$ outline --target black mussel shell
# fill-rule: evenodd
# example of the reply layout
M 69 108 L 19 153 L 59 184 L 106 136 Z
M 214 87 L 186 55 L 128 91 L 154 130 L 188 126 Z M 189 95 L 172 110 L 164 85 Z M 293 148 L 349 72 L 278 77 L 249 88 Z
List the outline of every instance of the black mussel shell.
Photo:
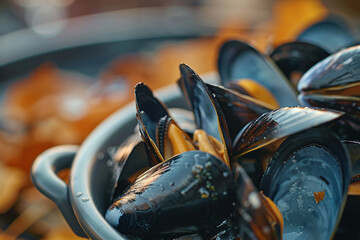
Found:
M 294 87 L 296 90 L 297 84 L 303 74 L 308 70 L 314 65 L 323 59 L 331 55 L 325 50 L 320 47 L 310 43 L 302 42 L 291 42 L 280 45 L 270 54 L 270 56 Z
M 237 222 L 238 226 L 242 233 L 243 237 L 247 237 L 244 239 L 281 239 L 281 222 L 272 221 L 268 218 L 266 214 L 267 210 L 263 203 L 262 198 L 243 168 L 242 168 L 240 164 L 236 163 L 235 162 L 233 171 L 234 173 L 235 201 L 235 205 L 237 217 Z
M 222 83 L 222 85 L 227 86 L 227 83 L 236 81 L 240 79 L 252 79 L 259 83 L 270 91 L 276 99 L 281 107 L 288 106 L 297 106 L 298 104 L 295 91 L 293 88 L 270 58 L 260 53 L 254 48 L 244 42 L 236 40 L 230 40 L 223 44 L 220 50 L 218 60 L 218 67 Z
M 150 88 L 142 83 L 138 83 L 135 87 L 135 96 L 137 113 L 137 117 L 139 126 L 139 130 L 142 137 L 146 144 L 150 150 L 151 156 L 151 160 L 150 164 L 155 165 L 164 160 L 159 150 L 159 146 L 156 145 L 158 126 L 160 122 L 164 122 L 164 127 L 170 119 L 169 114 L 164 104 L 154 96 Z
M 304 106 L 311 106 L 327 108 L 343 111 L 355 119 L 360 119 L 360 46 L 356 46 L 341 51 L 326 58 L 315 65 L 307 72 L 304 75 L 299 82 L 298 89 L 301 93 L 298 97 L 300 103 Z
M 179 137 L 183 137 L 185 141 L 191 142 L 191 138 L 180 128 L 170 115 L 164 104 L 153 95 L 151 90 L 144 84 L 141 83 L 136 85 L 135 89 L 135 93 L 137 113 L 137 118 L 139 125 L 139 132 L 147 146 L 151 157 L 150 162 L 151 166 L 155 165 L 169 158 L 173 153 L 169 151 L 170 149 L 165 145 L 171 142 L 167 142 L 168 136 L 168 130 L 170 125 L 173 124 L 178 128 L 181 133 Z
M 348 25 L 339 17 L 333 15 L 312 25 L 303 31 L 297 38 L 298 41 L 308 42 L 319 46 L 331 53 L 333 53 L 347 47 L 352 46 L 357 42 Z
M 343 141 L 350 155 L 352 168 L 351 177 L 346 205 L 344 211 L 343 215 L 336 234 L 335 239 L 360 239 L 360 221 L 357 220 L 360 219 L 360 207 L 359 209 L 360 201 L 360 141 Z
M 360 202 L 360 196 L 358 195 L 348 195 L 345 208 L 339 225 L 335 236 L 334 239 L 360 239 L 360 210 L 359 206 Z
M 331 125 L 331 130 L 341 139 L 344 141 L 360 141 L 360 121 L 349 114 L 344 114 L 343 116 L 336 120 L 332 126 Z
M 219 85 L 210 84 L 206 84 L 206 85 L 212 94 L 212 96 L 218 103 L 225 117 L 225 119 L 229 128 L 229 132 L 232 142 L 240 130 L 248 123 L 253 120 L 257 118 L 264 113 L 268 112 L 275 109 L 273 107 L 256 99 L 246 95 L 240 94 L 236 92 Z
M 231 153 L 231 141 L 227 123 L 226 122 L 225 117 L 218 103 L 214 98 L 212 94 L 206 85 L 198 75 L 188 66 L 182 63 L 180 66 L 181 77 L 178 82 L 179 87 L 180 87 L 192 110 L 194 114 L 196 123 L 198 128 L 203 130 L 209 135 L 216 138 L 219 142 L 223 143 L 225 150 L 226 158 L 225 160 L 230 166 L 228 153 Z
M 350 155 L 352 166 L 352 176 L 360 174 L 360 141 L 343 141 L 343 142 L 347 148 Z
M 255 120 L 251 122 L 243 128 L 236 138 L 233 147 L 235 158 L 270 144 L 282 138 L 311 128 L 331 121 L 341 117 L 344 113 L 330 110 L 309 108 L 305 107 L 288 107 L 286 108 L 282 108 L 266 113 L 265 113 Z
M 336 53 L 329 56 L 315 65 L 308 71 L 304 75 L 301 79 L 298 85 L 298 91 L 303 92 L 320 90 L 327 91 L 336 91 L 348 88 L 359 82 L 360 76 L 360 46 L 356 46 L 354 47 L 348 48 Z M 358 92 L 353 96 L 358 96 L 360 92 Z
M 360 97 L 339 96 L 329 95 L 331 96 L 319 94 L 300 94 L 298 98 L 300 103 L 304 106 L 324 108 L 332 109 L 345 112 L 349 116 L 356 120 L 360 120 Z
M 360 144 L 359 140 L 355 141 L 343 141 L 347 148 L 349 152 L 351 160 L 352 166 L 352 170 L 351 177 L 348 194 L 348 197 L 344 211 L 338 230 L 336 234 L 336 239 L 360 239 L 360 221 L 357 220 L 360 219 L 360 208 L 358 207 L 360 204 Z
M 220 160 L 212 155 L 201 151 L 189 151 L 174 156 L 167 161 L 159 164 L 153 167 L 138 177 L 135 181 L 120 198 L 111 205 L 105 216 L 108 222 L 122 233 L 126 234 L 142 236 L 162 235 L 169 237 L 173 237 L 191 234 L 216 227 L 228 217 L 232 210 L 232 198 L 233 186 L 232 173 L 228 167 Z
M 333 236 L 345 205 L 350 177 L 350 161 L 348 153 L 345 147 L 338 138 L 327 129 L 316 128 L 289 137 L 282 143 L 269 164 L 262 179 L 260 189 L 264 191 L 264 194 L 274 201 L 283 215 L 284 221 L 284 239 L 329 239 Z
M 133 133 L 135 134 L 129 136 L 119 147 L 116 152 L 114 156 L 112 157 L 113 161 L 108 160 L 107 165 L 112 166 L 114 163 L 116 169 L 114 177 L 117 181 L 113 195 L 112 199 L 113 201 L 115 196 L 119 196 L 134 180 L 139 175 L 147 170 L 151 167 L 149 164 L 151 162 L 150 158 L 151 158 L 146 145 L 142 140 L 138 133 Z

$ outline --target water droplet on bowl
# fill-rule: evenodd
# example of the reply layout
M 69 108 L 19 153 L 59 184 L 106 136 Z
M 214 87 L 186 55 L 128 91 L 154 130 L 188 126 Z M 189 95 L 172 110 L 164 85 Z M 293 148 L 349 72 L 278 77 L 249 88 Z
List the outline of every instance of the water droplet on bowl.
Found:
M 106 162 L 106 166 L 109 167 L 111 167 L 113 164 L 114 163 L 112 159 L 108 159 Z
M 97 155 L 97 158 L 101 160 L 104 158 L 104 153 L 103 152 L 99 152 Z

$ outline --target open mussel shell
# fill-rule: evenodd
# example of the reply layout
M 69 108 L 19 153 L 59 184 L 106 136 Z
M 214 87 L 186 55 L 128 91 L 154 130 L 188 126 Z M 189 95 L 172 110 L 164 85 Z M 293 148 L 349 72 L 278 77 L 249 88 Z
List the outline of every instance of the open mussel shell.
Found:
M 135 90 L 135 94 L 137 113 L 137 118 L 139 125 L 139 130 L 141 135 L 149 150 L 151 157 L 151 161 L 150 163 L 152 166 L 166 160 L 173 155 L 185 151 L 188 147 L 188 150 L 194 150 L 190 136 L 180 128 L 170 115 L 164 104 L 153 95 L 151 90 L 144 84 L 141 83 L 136 85 Z
M 160 152 L 159 148 L 160 147 L 156 145 L 159 127 L 159 123 L 163 121 L 163 129 L 165 130 L 167 123 L 170 120 L 168 112 L 164 104 L 157 99 L 153 94 L 150 88 L 148 88 L 144 83 L 140 83 L 135 86 L 135 96 L 137 113 L 137 117 L 139 125 L 139 130 L 142 137 L 145 142 L 149 148 L 151 153 L 152 158 L 151 165 L 155 165 L 160 162 L 164 160 Z
M 343 142 L 347 148 L 351 158 L 352 168 L 352 176 L 360 174 L 360 141 L 343 141 Z
M 357 219 L 360 219 L 360 207 L 359 209 L 360 201 L 360 141 L 343 141 L 343 142 L 347 148 L 350 155 L 352 166 L 352 170 L 350 183 L 348 192 L 348 196 L 346 204 L 343 215 L 336 234 L 336 239 L 360 239 L 360 221 Z
M 224 114 L 221 109 L 218 103 L 214 98 L 212 94 L 206 85 L 198 75 L 188 66 L 182 63 L 180 66 L 181 77 L 178 82 L 179 87 L 180 87 L 192 110 L 194 114 L 196 123 L 198 128 L 203 130 L 209 135 L 215 138 L 224 145 L 225 160 L 230 167 L 231 165 L 228 154 L 231 153 L 231 141 L 228 126 L 226 122 Z
M 303 105 L 307 105 L 330 108 L 343 111 L 356 118 L 359 118 L 360 104 L 360 72 L 359 68 L 360 64 L 360 46 L 356 46 L 341 51 L 326 58 L 315 65 L 307 72 L 304 75 L 299 82 L 298 89 L 301 93 L 299 96 L 299 100 Z
M 298 98 L 300 103 L 304 106 L 324 108 L 332 109 L 345 112 L 349 116 L 355 119 L 360 120 L 360 97 L 341 96 L 316 94 L 300 94 Z
M 288 137 L 280 146 L 267 168 L 261 182 L 260 189 L 264 191 L 264 194 L 274 201 L 283 215 L 284 221 L 284 239 L 329 239 L 333 236 L 345 205 L 350 177 L 350 161 L 348 153 L 345 147 L 338 138 L 327 129 L 317 128 Z
M 189 151 L 174 156 L 166 162 L 158 164 L 139 176 L 120 198 L 111 205 L 106 214 L 107 221 L 121 232 L 126 234 L 142 236 L 146 237 L 160 235 L 170 237 L 175 237 L 205 231 L 203 230 L 214 228 L 224 221 L 232 211 L 232 200 L 233 182 L 232 173 L 228 167 L 220 160 L 212 155 L 201 151 Z
M 330 110 L 301 107 L 285 107 L 287 108 L 282 108 L 266 113 L 265 113 L 255 120 L 251 122 L 243 128 L 236 138 L 233 147 L 234 157 L 237 158 L 247 153 L 268 145 L 280 139 L 291 135 L 334 120 L 342 116 L 344 113 Z
M 314 65 L 323 59 L 330 55 L 327 51 L 316 45 L 310 43 L 302 42 L 289 42 L 279 46 L 275 49 L 273 51 L 270 56 L 294 87 L 296 90 L 297 84 L 303 74 L 308 70 Z
M 244 42 L 236 40 L 230 40 L 223 44 L 220 50 L 218 60 L 218 67 L 222 83 L 225 87 L 229 83 L 237 81 L 240 79 L 251 79 L 256 81 L 272 93 L 281 107 L 288 106 L 298 106 L 295 90 L 286 79 L 270 58 L 260 53 L 254 48 Z
M 352 168 L 350 184 L 349 187 L 347 200 L 343 215 L 336 234 L 336 239 L 360 239 L 360 221 L 357 219 L 360 219 L 360 207 L 359 209 L 360 201 L 360 141 L 343 141 L 350 155 Z
M 137 132 L 128 137 L 119 147 L 116 152 L 114 156 L 112 157 L 113 161 L 108 161 L 107 164 L 108 166 L 115 164 L 116 171 L 114 177 L 117 181 L 113 195 L 112 200 L 118 197 L 139 175 L 147 170 L 151 167 L 149 163 L 151 162 L 150 158 L 151 158 L 146 145 L 142 140 L 139 134 Z M 100 157 L 106 158 L 101 155 Z
M 235 205 L 237 217 L 237 223 L 242 235 L 246 239 L 281 239 L 282 231 L 282 219 L 276 222 L 276 219 L 267 217 L 268 210 L 263 202 L 263 198 L 253 184 L 251 180 L 247 175 L 245 171 L 239 163 L 235 163 L 233 168 L 234 176 Z
M 341 18 L 333 16 L 329 16 L 329 17 L 316 23 L 312 25 L 306 29 L 297 37 L 297 41 L 308 42 L 319 46 L 331 53 L 336 52 L 344 48 L 355 45 L 357 41 L 348 25 L 344 22 Z
M 256 99 L 246 95 L 240 94 L 237 92 L 219 85 L 211 84 L 206 84 L 206 85 L 212 94 L 212 96 L 218 103 L 225 117 L 227 124 L 229 128 L 229 132 L 232 142 L 240 130 L 248 123 L 253 120 L 257 118 L 264 113 L 268 112 L 275 109 L 273 107 Z
M 334 239 L 360 239 L 360 210 L 359 206 L 360 202 L 360 196 L 358 195 L 351 195 L 349 194 L 347 198 L 346 205 L 343 212 L 340 224 L 339 225 Z

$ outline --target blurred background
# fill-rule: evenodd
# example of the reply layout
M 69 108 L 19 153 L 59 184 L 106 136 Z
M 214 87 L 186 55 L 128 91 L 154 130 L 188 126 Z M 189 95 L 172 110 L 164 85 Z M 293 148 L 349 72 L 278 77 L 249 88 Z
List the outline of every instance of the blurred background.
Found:
M 351 27 L 354 35 L 358 36 L 360 1 L 347 1 L 290 0 L 157 0 L 152 1 L 144 0 L 0 0 L 0 197 L 0 239 L 77 239 L 66 224 L 55 205 L 40 194 L 31 184 L 29 173 L 33 160 L 42 152 L 52 146 L 64 144 L 80 144 L 100 122 L 112 113 L 133 100 L 133 87 L 138 82 L 146 82 L 154 89 L 176 82 L 179 76 L 178 65 L 185 62 L 201 75 L 217 71 L 217 53 L 222 42 L 230 38 L 239 38 L 250 42 L 261 51 L 265 53 L 282 43 L 292 41 L 307 27 L 331 14 L 337 14 Z M 66 171 L 59 174 L 66 180 L 68 175 Z

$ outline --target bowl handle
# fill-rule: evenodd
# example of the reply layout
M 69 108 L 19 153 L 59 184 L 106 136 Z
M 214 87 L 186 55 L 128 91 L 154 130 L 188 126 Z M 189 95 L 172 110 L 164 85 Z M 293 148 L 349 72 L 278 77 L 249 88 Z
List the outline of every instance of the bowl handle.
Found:
M 79 147 L 75 145 L 64 145 L 51 148 L 37 157 L 32 166 L 31 174 L 31 178 L 34 185 L 40 192 L 57 204 L 57 205 L 73 232 L 80 237 L 87 237 L 76 218 L 71 205 L 69 197 L 69 187 L 65 182 L 58 177 L 56 173 L 61 170 L 71 168 L 72 163 Z

